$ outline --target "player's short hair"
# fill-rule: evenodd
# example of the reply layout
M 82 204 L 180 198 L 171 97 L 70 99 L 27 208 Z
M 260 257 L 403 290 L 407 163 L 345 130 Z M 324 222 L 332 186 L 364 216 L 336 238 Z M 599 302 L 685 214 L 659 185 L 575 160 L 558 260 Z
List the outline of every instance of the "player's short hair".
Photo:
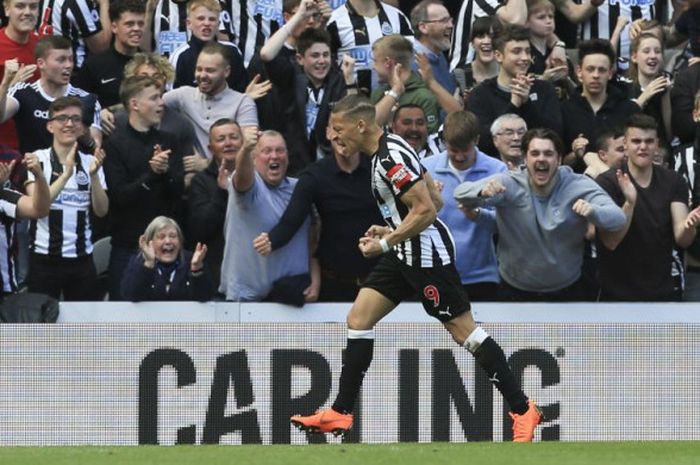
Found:
M 81 112 L 81 116 L 84 111 L 84 105 L 82 101 L 78 97 L 72 96 L 65 96 L 55 99 L 49 106 L 48 111 L 49 119 L 53 118 L 55 114 L 68 108 L 79 108 Z
M 213 55 L 217 54 L 221 56 L 224 61 L 225 65 L 230 67 L 232 59 L 231 58 L 231 52 L 230 48 L 223 45 L 217 42 L 208 42 L 200 51 L 199 55 L 206 54 Z
M 332 109 L 331 113 L 336 114 L 343 115 L 344 118 L 348 118 L 354 120 L 362 120 L 375 122 L 376 116 L 376 111 L 375 107 L 367 97 L 357 94 L 351 94 L 343 98 L 336 103 Z
M 658 125 L 656 121 L 653 117 L 643 113 L 635 113 L 630 116 L 627 120 L 624 127 L 626 133 L 628 129 L 633 128 L 645 130 L 654 130 L 658 134 Z
M 45 35 L 37 43 L 34 49 L 34 59 L 45 58 L 51 50 L 72 50 L 72 44 L 70 40 L 63 36 L 59 35 Z
M 129 101 L 146 89 L 153 86 L 161 91 L 160 82 L 150 76 L 136 75 L 124 79 L 121 83 L 119 93 L 120 100 L 126 109 L 130 112 Z
M 600 150 L 606 151 L 609 149 L 610 141 L 618 138 L 624 136 L 624 132 L 623 128 L 618 126 L 611 129 L 605 130 L 598 135 L 595 140 L 595 149 Z
M 609 59 L 611 68 L 616 62 L 616 54 L 609 40 L 601 39 L 596 38 L 580 42 L 578 48 L 578 62 L 579 66 L 582 65 L 584 59 L 587 55 L 600 54 L 607 56 Z
M 189 0 L 187 3 L 187 11 L 188 15 L 192 13 L 196 8 L 203 7 L 213 12 L 220 13 L 221 11 L 221 7 L 220 3 L 216 0 Z
M 480 130 L 477 117 L 471 111 L 460 110 L 448 114 L 444 120 L 443 136 L 446 143 L 455 148 L 460 149 L 466 149 L 478 139 Z
M 406 68 L 410 66 L 412 61 L 414 52 L 412 43 L 404 36 L 398 34 L 386 35 L 373 43 L 372 47 L 372 51 L 380 50 L 386 54 L 386 56 L 392 59 Z
M 296 43 L 296 47 L 297 51 L 300 55 L 304 55 L 305 52 L 315 44 L 320 43 L 327 45 L 330 49 L 331 45 L 331 38 L 329 33 L 325 29 L 317 28 L 309 28 L 302 32 L 299 36 Z
M 494 49 L 503 52 L 507 43 L 513 41 L 530 41 L 530 30 L 525 26 L 505 24 L 498 27 L 494 27 L 494 32 L 493 45 Z M 495 26 L 499 25 L 500 23 L 496 21 L 494 25 Z
M 140 0 L 114 0 L 109 7 L 109 15 L 110 21 L 114 22 L 119 20 L 122 14 L 127 13 L 127 12 L 146 15 L 146 3 Z
M 559 158 L 561 158 L 565 152 L 564 145 L 560 136 L 554 131 L 548 128 L 535 128 L 527 131 L 523 137 L 521 145 L 522 154 L 527 154 L 530 142 L 534 139 L 541 139 L 550 140 L 553 144 Z
M 137 52 L 126 65 L 124 69 L 124 77 L 130 77 L 136 75 L 138 69 L 142 66 L 151 66 L 157 69 L 164 77 L 167 84 L 173 81 L 175 73 L 173 68 L 167 58 L 157 53 L 149 53 Z
M 419 39 L 423 36 L 419 29 L 419 24 L 423 22 L 429 21 L 428 12 L 429 6 L 435 4 L 440 5 L 444 5 L 442 1 L 438 0 L 421 0 L 418 4 L 414 6 L 410 13 L 410 20 L 414 33 L 415 39 Z
M 399 116 L 402 110 L 407 109 L 418 109 L 422 111 L 425 118 L 425 112 L 421 106 L 413 103 L 407 103 L 399 106 L 394 113 L 392 121 L 395 122 L 399 119 Z

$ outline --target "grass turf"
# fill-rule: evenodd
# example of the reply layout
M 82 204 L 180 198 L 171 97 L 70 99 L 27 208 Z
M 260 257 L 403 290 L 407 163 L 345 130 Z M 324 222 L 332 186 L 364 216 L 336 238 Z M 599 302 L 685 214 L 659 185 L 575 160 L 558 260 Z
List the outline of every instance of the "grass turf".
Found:
M 54 447 L 0 448 L 0 464 L 35 465 L 41 464 L 62 465 L 133 465 L 157 464 L 178 465 L 182 464 L 209 465 L 241 463 L 268 464 L 340 465 L 347 464 L 431 465 L 435 464 L 540 465 L 671 465 L 700 464 L 700 442 L 617 442 L 579 443 L 546 442 L 533 444 L 491 443 L 453 443 L 360 445 L 254 446 L 174 446 L 168 447 L 150 446 L 128 447 Z

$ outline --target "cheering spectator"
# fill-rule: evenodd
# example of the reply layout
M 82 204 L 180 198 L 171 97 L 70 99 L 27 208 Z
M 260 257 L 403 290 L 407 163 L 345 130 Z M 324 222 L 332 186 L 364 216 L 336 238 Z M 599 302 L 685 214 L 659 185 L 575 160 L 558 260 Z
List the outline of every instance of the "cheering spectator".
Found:
M 109 190 L 110 208 L 112 223 L 112 244 L 109 267 L 110 300 L 121 300 L 120 287 L 123 273 L 130 259 L 138 252 L 138 239 L 148 223 L 159 214 L 172 216 L 180 210 L 181 197 L 184 189 L 182 153 L 175 136 L 156 128 L 161 121 L 164 107 L 161 82 L 148 76 L 134 76 L 123 80 L 120 92 L 121 99 L 128 113 L 128 125 L 123 129 L 115 131 L 105 145 L 106 157 L 104 167 Z
M 207 246 L 197 242 L 194 254 L 183 250 L 184 237 L 176 221 L 165 216 L 158 216 L 152 220 L 138 240 L 140 252 L 130 260 L 121 284 L 121 293 L 126 300 L 135 301 L 184 301 L 189 300 L 206 301 L 212 298 L 212 285 L 203 264 L 207 253 Z
M 601 38 L 579 43 L 579 51 L 577 73 L 581 86 L 580 91 L 562 104 L 562 113 L 564 124 L 564 142 L 571 151 L 563 161 L 567 164 L 572 165 L 576 171 L 581 172 L 586 168 L 582 158 L 586 151 L 595 151 L 598 147 L 587 147 L 590 141 L 594 141 L 597 134 L 606 129 L 617 126 L 622 126 L 629 115 L 641 111 L 641 107 L 616 86 L 608 84 L 614 75 L 615 54 L 609 42 Z
M 283 5 L 290 2 L 281 0 L 266 0 L 260 1 L 250 0 L 241 2 L 241 0 L 219 0 L 223 10 L 220 19 L 221 24 L 230 41 L 236 44 L 243 56 L 246 68 L 255 54 L 269 39 L 277 30 L 287 23 L 283 13 Z M 319 0 L 317 4 L 327 3 L 325 1 Z
M 8 89 L 16 75 L 26 72 L 26 68 L 20 71 L 19 63 L 15 60 L 6 61 L 4 76 L 0 86 L 0 123 L 13 117 L 16 124 L 20 151 L 26 153 L 52 146 L 52 137 L 46 128 L 49 105 L 54 99 L 65 96 L 76 96 L 82 100 L 84 109 L 83 120 L 84 128 L 89 128 L 89 133 L 80 139 L 84 151 L 92 151 L 95 146 L 100 146 L 102 142 L 102 134 L 100 122 L 100 106 L 96 96 L 72 86 L 70 80 L 74 65 L 70 41 L 62 36 L 45 36 L 40 39 L 35 48 L 34 53 L 40 73 L 40 79 L 32 83 L 20 82 Z
M 519 169 L 523 162 L 522 143 L 522 138 L 527 131 L 527 125 L 523 119 L 519 116 L 511 113 L 507 113 L 498 117 L 492 124 L 490 129 L 494 146 L 498 156 L 506 165 L 508 169 L 514 171 Z
M 221 4 L 216 0 L 190 0 L 187 5 L 187 27 L 191 34 L 189 42 L 181 46 L 170 55 L 170 61 L 175 71 L 174 88 L 185 86 L 194 86 L 198 84 L 195 70 L 199 55 L 205 45 L 212 43 L 218 43 L 225 54 L 229 65 L 229 72 L 226 77 L 229 87 L 234 90 L 243 93 L 248 83 L 248 79 L 243 59 L 237 47 L 230 42 L 217 40 L 216 34 L 219 28 L 219 18 L 221 11 Z
M 119 104 L 119 89 L 124 73 L 124 68 L 127 64 L 139 50 L 145 26 L 145 4 L 140 0 L 117 0 L 110 4 L 109 12 L 111 28 L 114 38 L 109 50 L 98 54 L 89 56 L 74 82 L 76 86 L 97 95 L 102 107 L 107 108 Z
M 309 278 L 309 220 L 304 223 L 287 245 L 266 257 L 260 256 L 253 247 L 253 241 L 261 232 L 270 230 L 278 222 L 288 205 L 297 180 L 287 177 L 288 155 L 284 139 L 279 133 L 267 130 L 258 136 L 257 128 L 243 128 L 243 146 L 236 158 L 235 169 L 232 174 L 226 169 L 220 170 L 219 182 L 221 187 L 228 189 L 229 197 L 225 228 L 225 246 L 219 290 L 231 301 L 259 301 L 266 298 L 300 306 L 306 301 L 317 301 L 320 279 L 316 269 L 313 281 Z
M 425 114 L 422 108 L 418 105 L 409 103 L 399 106 L 394 113 L 391 128 L 392 133 L 399 135 L 410 144 L 420 159 L 437 154 L 441 153 L 437 138 L 428 134 Z
M 586 296 L 581 276 L 585 235 L 590 221 L 601 230 L 619 231 L 625 224 L 625 214 L 591 178 L 573 173 L 569 167 L 561 166 L 563 145 L 558 135 L 549 129 L 532 129 L 522 138 L 526 165 L 519 170 L 500 173 L 476 182 L 466 182 L 455 188 L 454 197 L 467 208 L 495 206 L 498 235 L 497 253 L 501 283 L 498 298 L 515 301 L 570 301 L 585 300 Z
M 274 55 L 265 46 L 261 51 L 261 57 L 272 84 L 276 87 L 279 105 L 277 112 L 284 137 L 287 142 L 290 162 L 289 169 L 290 173 L 296 173 L 310 163 L 331 153 L 331 149 L 325 133 L 332 105 L 346 95 L 346 88 L 354 85 L 354 73 L 351 62 L 345 63 L 343 73 L 331 62 L 330 37 L 323 29 L 309 28 L 300 34 L 296 43 L 297 49 L 296 59 L 298 64 L 293 63 L 283 54 Z M 275 34 L 285 34 L 285 28 Z
M 357 152 L 349 152 L 346 147 L 338 145 L 336 141 L 331 141 L 334 155 L 319 160 L 302 171 L 286 210 L 277 224 L 267 233 L 260 234 L 254 241 L 255 250 L 265 256 L 285 245 L 304 223 L 314 207 L 320 217 L 321 229 L 318 249 L 315 254 L 321 267 L 321 283 L 319 301 L 347 302 L 355 299 L 360 287 L 378 260 L 363 257 L 356 243 L 372 225 L 382 221 L 372 193 L 370 176 L 371 164 L 369 158 Z
M 17 60 L 22 72 L 15 76 L 15 81 L 22 81 L 26 79 L 33 81 L 39 78 L 39 72 L 35 64 L 34 49 L 40 38 L 34 31 L 38 16 L 38 10 L 39 0 L 5 0 L 4 5 L 8 22 L 6 27 L 0 29 L 0 75 L 4 74 L 5 60 Z M 19 147 L 14 120 L 9 120 L 0 125 L 0 144 L 6 144 L 15 150 Z M 25 77 L 26 73 L 31 77 Z
M 659 137 L 656 120 L 647 115 L 638 114 L 631 116 L 625 127 L 625 146 L 627 161 L 619 171 L 611 170 L 597 177 L 597 181 L 623 209 L 627 220 L 623 229 L 612 232 L 597 232 L 601 289 L 601 301 L 665 301 L 676 300 L 671 269 L 672 252 L 675 244 L 684 249 L 692 243 L 696 235 L 695 227 L 700 221 L 700 206 L 689 213 L 688 204 L 689 191 L 685 181 L 678 173 L 653 164 L 653 156 L 658 148 Z
M 490 128 L 496 118 L 507 113 L 514 113 L 524 119 L 529 128 L 542 127 L 551 129 L 558 133 L 561 131 L 561 109 L 553 86 L 548 82 L 536 79 L 527 74 L 531 61 L 529 29 L 519 26 L 510 26 L 502 29 L 494 38 L 495 56 L 500 65 L 498 77 L 483 81 L 473 92 L 467 102 L 467 108 L 475 114 L 480 124 L 480 149 L 491 156 L 497 155 L 491 136 Z
M 359 87 L 367 92 L 374 91 L 379 81 L 379 76 L 373 62 L 376 58 L 373 53 L 376 43 L 384 37 L 391 35 L 401 35 L 413 41 L 413 33 L 408 18 L 398 9 L 385 3 L 374 0 L 348 0 L 345 5 L 333 11 L 327 27 L 332 39 L 332 50 L 334 54 L 340 57 L 348 53 L 356 62 L 356 79 Z
M 220 187 L 218 183 L 219 173 L 225 170 L 231 173 L 235 170 L 236 157 L 242 145 L 242 136 L 240 126 L 234 120 L 225 118 L 216 121 L 211 127 L 209 147 L 213 156 L 211 161 L 206 169 L 196 174 L 192 180 L 187 196 L 188 204 L 188 241 L 192 243 L 201 242 L 208 245 L 208 251 L 205 264 L 212 277 L 212 280 L 218 288 L 220 281 L 221 266 L 224 252 L 224 233 L 228 194 L 227 189 Z
M 210 42 L 204 46 L 198 56 L 195 71 L 197 87 L 184 86 L 167 92 L 163 97 L 168 108 L 179 112 L 189 120 L 195 131 L 195 149 L 200 156 L 192 169 L 199 171 L 205 169 L 211 156 L 208 147 L 210 125 L 215 121 L 222 118 L 233 118 L 242 128 L 249 127 L 258 128 L 257 112 L 255 104 L 251 98 L 246 95 L 229 88 L 227 81 L 231 68 L 228 50 L 222 45 L 214 42 Z
M 79 152 L 77 141 L 82 132 L 82 101 L 75 97 L 61 97 L 52 102 L 49 108 L 49 121 L 46 126 L 53 137 L 53 146 L 34 152 L 41 164 L 44 178 L 50 181 L 49 186 L 51 205 L 48 217 L 32 220 L 30 229 L 32 244 L 31 264 L 27 281 L 29 291 L 47 294 L 57 299 L 84 301 L 95 300 L 97 279 L 92 253 L 93 248 L 90 212 L 101 218 L 106 215 L 109 205 L 102 165 L 105 153 L 99 148 L 94 155 Z M 37 183 L 27 185 L 27 194 L 32 195 Z M 30 171 L 27 178 L 32 182 L 37 177 Z
M 491 17 L 480 17 L 475 20 L 471 30 L 470 44 L 474 51 L 474 59 L 466 64 L 461 68 L 455 69 L 455 76 L 460 84 L 463 94 L 464 101 L 466 102 L 476 85 L 487 79 L 497 77 L 499 68 L 499 65 L 495 58 L 493 47 L 493 27 L 494 19 Z
M 376 107 L 377 123 L 381 126 L 388 124 L 391 119 L 392 111 L 395 105 L 402 105 L 410 103 L 420 106 L 424 112 L 429 133 L 437 132 L 439 125 L 439 109 L 436 97 L 427 87 L 423 80 L 416 73 L 411 70 L 411 64 L 413 60 L 413 48 L 410 41 L 404 37 L 399 35 L 385 36 L 374 43 L 372 47 L 374 55 L 374 67 L 381 85 L 372 92 L 371 101 Z

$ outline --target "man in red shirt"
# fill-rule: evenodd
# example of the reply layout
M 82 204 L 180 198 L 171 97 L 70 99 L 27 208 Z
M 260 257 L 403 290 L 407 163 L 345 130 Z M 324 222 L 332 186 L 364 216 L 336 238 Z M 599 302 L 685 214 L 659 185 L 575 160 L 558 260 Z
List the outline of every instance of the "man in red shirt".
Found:
M 33 54 L 34 48 L 40 37 L 33 31 L 37 23 L 39 8 L 39 0 L 3 0 L 4 9 L 8 19 L 8 25 L 0 30 L 0 77 L 4 72 L 5 60 L 17 60 L 20 66 L 20 70 L 15 77 L 16 82 L 22 80 L 33 81 L 39 78 L 39 74 Z M 11 119 L 0 125 L 0 142 L 16 149 L 18 145 L 14 121 Z

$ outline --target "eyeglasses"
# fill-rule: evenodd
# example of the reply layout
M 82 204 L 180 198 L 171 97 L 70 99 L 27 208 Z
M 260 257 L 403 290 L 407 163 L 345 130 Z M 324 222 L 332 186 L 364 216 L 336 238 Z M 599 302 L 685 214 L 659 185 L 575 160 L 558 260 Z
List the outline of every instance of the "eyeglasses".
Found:
M 433 23 L 448 24 L 452 22 L 453 18 L 449 16 L 448 17 L 444 17 L 439 19 L 421 21 L 421 22 L 426 23 Z
M 82 117 L 79 115 L 69 115 L 61 114 L 63 115 L 58 115 L 53 117 L 48 120 L 51 121 L 56 121 L 64 125 L 68 123 L 69 121 L 73 123 L 73 124 L 77 124 L 82 122 Z
M 516 136 L 521 137 L 526 133 L 526 129 L 520 129 L 516 130 L 510 129 L 506 129 L 495 134 L 499 136 L 512 137 Z

